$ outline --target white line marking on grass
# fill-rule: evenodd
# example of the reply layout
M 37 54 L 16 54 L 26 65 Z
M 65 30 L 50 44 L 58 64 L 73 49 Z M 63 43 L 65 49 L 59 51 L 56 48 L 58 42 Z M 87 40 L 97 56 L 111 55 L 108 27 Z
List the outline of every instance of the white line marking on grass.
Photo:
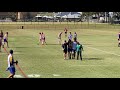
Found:
M 23 78 L 23 76 L 19 75 L 14 75 L 14 77 L 19 78 Z
M 87 46 L 86 47 L 96 50 L 106 53 L 111 54 L 118 56 L 120 56 L 119 54 L 117 54 L 109 52 L 99 49 Z
M 37 78 L 41 76 L 37 74 L 31 74 L 29 75 L 28 76 L 28 77 L 35 78 Z
M 110 65 L 73 65 L 70 67 L 77 66 L 86 66 L 84 67 L 89 66 L 112 66 Z
M 57 74 L 53 74 L 53 76 L 62 76 L 58 74 Z

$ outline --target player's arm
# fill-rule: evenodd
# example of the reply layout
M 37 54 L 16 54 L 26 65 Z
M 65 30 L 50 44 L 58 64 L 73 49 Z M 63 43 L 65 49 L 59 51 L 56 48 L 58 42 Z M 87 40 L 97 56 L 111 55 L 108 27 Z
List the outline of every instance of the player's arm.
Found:
M 64 50 L 64 44 L 62 44 L 62 50 Z
M 83 48 L 82 44 L 81 47 L 82 51 L 84 51 Z
M 12 64 L 12 63 L 13 57 L 11 55 L 10 60 L 10 64 Z M 18 61 L 17 60 L 14 62 L 13 63 L 18 64 Z

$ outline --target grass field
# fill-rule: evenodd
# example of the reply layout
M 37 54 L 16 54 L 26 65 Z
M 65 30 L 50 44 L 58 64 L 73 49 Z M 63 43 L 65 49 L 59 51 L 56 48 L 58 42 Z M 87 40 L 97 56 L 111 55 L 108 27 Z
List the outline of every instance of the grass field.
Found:
M 74 59 L 75 60 L 64 60 L 63 58 L 63 54 L 61 46 L 57 44 L 57 36 L 59 32 L 63 31 L 63 30 L 66 25 L 67 24 L 63 24 L 51 25 L 48 29 L 46 25 L 42 28 L 39 28 L 43 25 L 41 24 L 37 26 L 39 27 L 31 28 L 35 26 L 34 25 L 26 26 L 28 28 L 23 29 L 19 29 L 18 30 L 17 25 L 4 24 L 3 26 L 1 23 L 1 28 L 5 34 L 6 31 L 10 32 L 9 33 L 9 47 L 11 48 L 6 48 L 8 52 L 11 49 L 15 50 L 14 51 L 14 59 L 19 61 L 19 65 L 26 75 L 31 78 L 119 78 L 120 76 L 120 48 L 118 47 L 117 34 L 120 30 L 120 26 L 116 25 L 112 25 L 100 24 L 97 26 L 90 24 L 88 28 L 87 24 L 82 24 L 82 29 L 81 27 L 80 29 L 81 25 L 77 23 L 76 28 L 74 24 L 69 24 L 69 29 L 72 33 L 77 32 L 78 36 L 78 41 L 82 43 L 84 48 L 83 55 L 83 61 Z M 0 52 L 0 78 L 6 78 L 9 74 L 8 70 L 7 72 L 6 70 L 7 66 L 7 55 L 3 48 L 2 47 L 2 52 Z M 46 35 L 46 39 L 47 45 L 43 46 L 39 45 L 37 45 L 39 32 L 44 32 Z M 22 78 L 24 78 L 20 72 L 16 67 L 16 76 L 21 74 Z M 67 40 L 67 38 L 64 38 L 64 34 L 63 33 L 62 40 Z

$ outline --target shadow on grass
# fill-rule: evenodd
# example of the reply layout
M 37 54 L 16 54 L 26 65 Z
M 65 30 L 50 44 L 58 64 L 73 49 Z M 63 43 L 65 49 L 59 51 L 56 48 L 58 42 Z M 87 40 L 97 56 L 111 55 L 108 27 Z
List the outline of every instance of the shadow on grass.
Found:
M 62 45 L 60 44 L 46 44 L 49 45 Z
M 41 48 L 39 47 L 32 47 L 28 46 L 26 47 L 22 46 L 24 47 L 9 47 L 12 48 Z
M 83 58 L 83 60 L 103 60 L 103 58 Z

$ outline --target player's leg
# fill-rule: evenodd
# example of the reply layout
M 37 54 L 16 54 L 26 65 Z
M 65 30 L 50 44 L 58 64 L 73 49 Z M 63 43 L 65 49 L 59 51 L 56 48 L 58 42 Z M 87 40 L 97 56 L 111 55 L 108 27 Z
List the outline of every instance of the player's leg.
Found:
M 76 50 L 74 50 L 74 60 L 76 55 Z
M 44 40 L 42 38 L 41 42 L 42 40 L 42 46 L 44 44 Z
M 68 47 L 68 57 L 70 60 L 70 49 Z
M 70 53 L 69 58 L 70 60 L 72 56 L 72 49 L 70 49 Z
M 5 45 L 6 39 L 3 40 L 3 45 Z
M 44 39 L 44 43 L 47 44 L 46 41 L 45 37 Z
M 58 44 L 60 44 L 60 38 L 58 38 Z
M 7 78 L 13 78 L 15 74 L 15 67 L 11 67 L 9 68 L 10 74 Z
M 82 62 L 82 51 L 80 51 L 80 58 Z
M 67 57 L 67 50 L 65 50 L 65 60 Z
M 73 56 L 74 54 L 74 58 L 75 60 L 75 55 L 76 53 L 74 49 L 74 53 Z
M 79 50 L 77 53 L 77 61 L 79 58 Z
M 74 50 L 72 50 L 72 59 L 74 59 Z
M 65 54 L 65 60 L 67 56 L 67 51 Z
M 8 49 L 9 48 L 8 44 L 8 40 L 6 42 L 7 44 Z

